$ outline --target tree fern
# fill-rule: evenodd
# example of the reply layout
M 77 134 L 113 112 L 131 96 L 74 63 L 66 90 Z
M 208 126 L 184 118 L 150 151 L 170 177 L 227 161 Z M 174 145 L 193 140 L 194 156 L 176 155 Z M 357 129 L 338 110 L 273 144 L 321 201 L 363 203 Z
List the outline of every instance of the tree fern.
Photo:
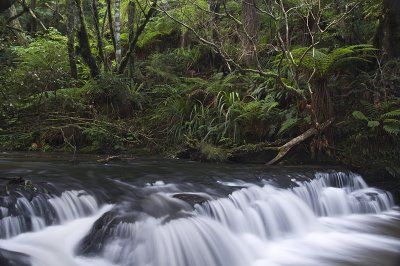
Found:
M 282 135 L 286 133 L 295 126 L 298 122 L 299 121 L 298 118 L 295 118 L 291 117 L 287 119 L 286 119 L 282 124 L 277 134 L 281 136 Z
M 369 121 L 368 120 L 368 118 L 360 111 L 354 111 L 352 114 L 354 118 L 358 119 L 359 120 Z
M 392 104 L 387 103 L 383 103 L 379 106 L 374 106 L 373 104 L 366 102 L 362 102 L 363 107 L 365 108 L 366 112 L 364 113 L 360 111 L 354 111 L 352 114 L 355 119 L 361 121 L 365 124 L 366 122 L 367 127 L 373 130 L 380 128 L 386 133 L 390 135 L 398 135 L 400 131 L 400 109 L 390 110 L 390 108 L 393 108 Z
M 383 114 L 382 117 L 383 118 L 392 118 L 399 117 L 400 119 L 400 109 L 398 109 L 396 110 L 390 111 Z
M 303 69 L 309 72 L 313 72 L 321 78 L 334 71 L 338 67 L 343 64 L 347 62 L 354 61 L 366 61 L 367 56 L 370 56 L 370 52 L 375 50 L 371 45 L 365 44 L 358 45 L 354 45 L 345 47 L 337 48 L 331 51 L 327 49 L 323 48 L 319 49 L 310 49 L 307 47 L 298 48 L 291 51 L 295 63 L 298 67 Z

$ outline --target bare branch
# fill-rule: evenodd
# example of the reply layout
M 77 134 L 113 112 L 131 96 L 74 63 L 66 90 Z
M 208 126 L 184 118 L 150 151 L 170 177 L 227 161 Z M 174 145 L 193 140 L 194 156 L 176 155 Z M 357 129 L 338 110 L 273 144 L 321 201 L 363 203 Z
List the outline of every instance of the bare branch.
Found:
M 31 6 L 28 6 L 25 0 L 22 0 L 22 4 L 25 10 L 26 9 L 28 11 L 32 18 L 36 20 L 45 32 L 46 30 L 47 32 L 47 29 L 43 23 L 36 15 L 30 7 Z
M 286 155 L 292 148 L 308 139 L 313 136 L 319 134 L 326 129 L 333 123 L 334 119 L 330 119 L 321 124 L 317 127 L 313 127 L 308 130 L 300 135 L 294 138 L 285 144 L 281 146 L 277 149 L 279 151 L 275 158 L 274 158 L 265 164 L 270 165 L 271 165 L 276 163 L 283 159 Z

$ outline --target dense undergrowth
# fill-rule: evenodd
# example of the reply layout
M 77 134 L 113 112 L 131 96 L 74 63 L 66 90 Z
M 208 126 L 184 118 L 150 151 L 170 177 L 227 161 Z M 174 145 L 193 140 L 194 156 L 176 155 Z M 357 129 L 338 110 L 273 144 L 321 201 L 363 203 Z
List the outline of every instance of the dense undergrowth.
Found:
M 239 33 L 233 34 L 226 17 L 221 17 L 220 32 L 213 32 L 199 23 L 186 28 L 159 11 L 148 23 L 147 28 L 137 41 L 133 59 L 126 71 L 118 74 L 118 65 L 114 60 L 112 43 L 107 32 L 103 35 L 107 60 L 98 76 L 91 78 L 91 70 L 83 56 L 76 59 L 78 77 L 72 77 L 65 26 L 44 21 L 54 28 L 27 34 L 25 44 L 21 44 L 6 27 L 6 17 L 2 18 L 3 29 L 2 34 L 0 77 L 0 149 L 11 151 L 57 151 L 111 153 L 150 153 L 212 161 L 268 161 L 275 156 L 269 147 L 278 147 L 329 119 L 333 121 L 328 129 L 298 143 L 284 159 L 291 163 L 343 163 L 353 167 L 373 169 L 393 176 L 400 176 L 400 58 L 386 56 L 380 49 L 368 44 L 374 35 L 379 8 L 372 2 L 365 6 L 334 25 L 331 31 L 315 33 L 321 41 L 309 44 L 312 34 L 297 33 L 302 26 L 296 17 L 290 19 L 292 43 L 289 54 L 271 46 L 287 48 L 273 36 L 284 29 L 284 24 L 274 24 L 267 18 L 261 19 L 257 41 L 257 58 L 244 58 L 243 51 L 248 46 Z M 219 34 L 230 37 L 217 48 L 201 42 L 196 34 L 211 36 Z M 241 19 L 240 6 L 233 0 L 227 14 Z M 321 10 L 322 18 L 329 19 L 336 18 L 329 9 Z M 343 23 L 352 19 L 356 26 L 350 34 Z M 129 36 L 122 35 L 122 48 L 128 51 Z M 176 14 L 174 19 L 186 24 L 195 23 Z M 92 45 L 91 49 L 97 60 L 101 62 L 98 48 Z M 95 41 L 95 33 L 88 32 L 91 41 Z M 202 12 L 187 8 L 185 12 Z M 295 3 L 288 1 L 288 8 Z

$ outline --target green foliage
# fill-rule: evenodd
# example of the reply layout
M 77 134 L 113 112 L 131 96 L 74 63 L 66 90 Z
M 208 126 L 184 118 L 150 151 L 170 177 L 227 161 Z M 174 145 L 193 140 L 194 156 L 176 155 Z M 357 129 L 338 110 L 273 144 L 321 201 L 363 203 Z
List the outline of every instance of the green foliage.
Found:
M 375 0 L 359 0 L 359 2 L 361 5 L 363 13 L 366 18 L 372 18 L 381 17 L 384 12 L 383 1 Z
M 142 86 L 133 82 L 132 80 L 119 76 L 106 73 L 96 79 L 92 79 L 86 82 L 82 89 L 82 92 L 89 103 L 94 105 L 100 113 L 106 114 L 111 116 L 124 117 L 128 117 L 132 115 L 133 110 L 138 109 L 142 109 L 146 99 L 145 93 L 142 90 Z
M 13 84 L 13 89 L 17 90 L 20 96 L 30 96 L 34 94 L 53 91 L 70 86 L 73 82 L 69 75 L 69 68 L 65 37 L 54 29 L 50 29 L 48 33 L 40 35 L 31 42 L 28 47 L 13 47 L 12 50 L 16 57 L 15 59 L 16 69 L 13 70 L 10 79 Z
M 232 74 L 225 77 L 217 75 L 208 80 L 196 78 L 185 80 L 189 82 L 169 89 L 165 99 L 158 104 L 151 119 L 157 125 L 164 124 L 164 128 L 159 130 L 167 133 L 171 142 L 180 143 L 188 138 L 215 145 L 228 143 L 233 144 L 242 144 L 246 142 L 257 142 L 271 138 L 277 134 L 279 129 L 286 119 L 291 119 L 292 115 L 285 111 L 278 108 L 278 103 L 271 94 L 259 99 L 238 91 L 242 84 L 234 82 L 245 78 Z M 283 135 L 296 128 L 294 124 L 286 128 L 284 123 L 279 134 Z
M 219 161 L 227 159 L 225 149 L 245 145 L 256 146 L 261 143 L 282 143 L 306 131 L 313 124 L 311 120 L 320 110 L 313 105 L 318 96 L 331 98 L 336 120 L 329 133 L 335 141 L 326 146 L 352 165 L 384 168 L 393 175 L 397 170 L 396 161 L 399 157 L 400 109 L 399 104 L 400 60 L 387 58 L 368 44 L 379 35 L 378 25 L 385 26 L 383 2 L 377 0 L 327 1 L 307 1 L 293 0 L 257 2 L 259 9 L 255 17 L 245 17 L 242 1 L 220 1 L 190 0 L 158 1 L 159 7 L 169 13 L 155 12 L 139 36 L 137 44 L 130 57 L 129 70 L 122 75 L 114 74 L 118 64 L 106 14 L 106 2 L 98 1 L 101 34 L 107 69 L 91 80 L 88 67 L 80 63 L 82 50 L 74 43 L 78 66 L 78 81 L 70 78 L 67 48 L 67 13 L 69 9 L 64 2 L 38 0 L 34 12 L 49 30 L 30 28 L 33 19 L 27 12 L 18 18 L 29 46 L 15 46 L 19 41 L 18 30 L 6 26 L 7 17 L 1 17 L 0 48 L 0 143 L 4 148 L 40 150 L 76 150 L 92 152 L 122 151 L 135 145 L 148 146 L 154 150 L 164 150 L 181 145 L 189 139 L 197 143 L 197 151 L 204 160 Z M 151 2 L 140 0 L 135 2 L 135 13 L 133 21 L 128 21 L 128 1 L 121 1 L 121 43 L 123 56 L 128 49 L 129 35 L 137 31 L 145 20 Z M 83 1 L 90 47 L 98 66 L 102 66 L 90 1 Z M 258 59 L 247 63 L 249 49 L 257 52 Z M 316 88 L 329 89 L 331 94 L 317 95 Z M 245 32 L 255 35 L 250 43 Z M 360 98 L 366 101 L 359 105 Z M 195 32 L 182 25 L 190 26 Z M 16 5 L 18 12 L 22 6 Z
M 400 132 L 400 109 L 391 109 L 397 107 L 396 103 L 388 102 L 382 102 L 378 107 L 365 101 L 362 101 L 362 104 L 365 110 L 366 114 L 365 114 L 360 111 L 353 111 L 353 117 L 364 122 L 370 130 L 382 131 L 387 134 L 397 136 Z
M 155 79 L 155 81 L 175 81 L 177 77 L 188 75 L 195 65 L 200 56 L 200 50 L 195 48 L 189 49 L 184 48 L 180 48 L 161 53 L 156 53 L 151 56 L 146 66 L 146 72 L 147 78 L 151 79 Z
M 201 159 L 205 161 L 218 162 L 223 162 L 227 160 L 228 156 L 227 152 L 222 148 L 213 145 L 208 143 L 203 142 L 199 144 L 200 158 Z
M 331 51 L 327 49 L 310 49 L 306 47 L 298 48 L 291 51 L 291 55 L 293 56 L 296 66 L 309 72 L 312 73 L 321 78 L 323 78 L 334 71 L 339 67 L 344 64 L 353 61 L 367 61 L 366 58 L 370 57 L 372 52 L 376 50 L 371 45 L 365 44 L 355 45 L 344 47 L 336 48 Z
M 291 129 L 296 126 L 299 121 L 297 118 L 295 118 L 291 117 L 287 119 L 282 123 L 281 127 L 278 132 L 278 135 L 282 135 L 289 131 Z
M 94 152 L 98 153 L 100 152 L 119 151 L 123 151 L 124 147 L 135 142 L 136 138 L 131 132 L 127 131 L 125 132 L 119 129 L 120 124 L 115 127 L 104 123 L 94 123 L 83 130 L 82 134 L 88 144 L 80 151 L 85 152 Z
M 346 134 L 346 139 L 341 140 L 340 146 L 343 147 L 343 156 L 353 165 L 369 169 L 382 169 L 391 175 L 396 177 L 400 177 L 400 169 L 398 165 L 398 159 L 400 155 L 400 141 L 399 137 L 400 129 L 400 106 L 398 100 L 382 102 L 378 104 L 373 104 L 367 101 L 363 100 L 358 110 L 352 112 L 352 119 L 348 122 L 349 128 Z
M 152 19 L 146 28 L 146 31 L 139 38 L 138 43 L 138 47 L 143 48 L 144 48 L 155 43 L 160 42 L 160 38 L 165 36 L 169 36 L 177 30 L 176 28 L 176 24 L 172 23 L 172 21 L 167 19 L 164 17 L 157 17 L 153 19 Z

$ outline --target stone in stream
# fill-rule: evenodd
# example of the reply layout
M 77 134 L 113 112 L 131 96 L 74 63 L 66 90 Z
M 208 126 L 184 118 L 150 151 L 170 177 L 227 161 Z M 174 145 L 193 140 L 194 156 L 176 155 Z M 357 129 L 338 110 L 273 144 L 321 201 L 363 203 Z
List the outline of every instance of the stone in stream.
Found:
M 27 255 L 17 252 L 10 251 L 6 250 L 0 248 L 0 265 L 3 266 L 31 266 L 30 259 Z
M 119 214 L 118 211 L 113 210 L 105 213 L 94 223 L 92 227 L 90 232 L 82 239 L 76 251 L 79 255 L 90 256 L 94 256 L 98 254 L 102 251 L 104 242 L 105 244 L 109 238 L 115 237 L 112 232 L 116 227 L 119 224 L 123 222 L 132 223 L 140 219 L 140 213 L 136 213 L 123 215 Z
M 179 199 L 188 203 L 193 206 L 193 205 L 197 204 L 201 204 L 211 199 L 204 196 L 198 194 L 186 193 L 177 193 L 173 195 L 173 198 Z

